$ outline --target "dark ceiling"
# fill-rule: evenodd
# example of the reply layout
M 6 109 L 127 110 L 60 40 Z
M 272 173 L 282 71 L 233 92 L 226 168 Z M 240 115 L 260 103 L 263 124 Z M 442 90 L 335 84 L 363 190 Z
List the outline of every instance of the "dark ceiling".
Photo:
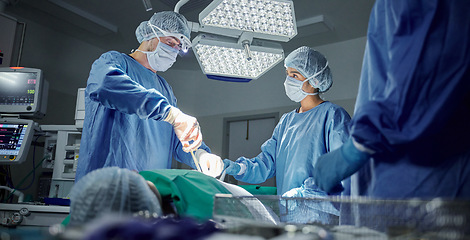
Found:
M 11 3 L 5 7 L 5 13 L 20 19 L 26 19 L 46 26 L 52 29 L 72 36 L 106 50 L 116 50 L 128 53 L 131 49 L 139 47 L 134 32 L 140 22 L 149 19 L 152 13 L 167 10 L 173 10 L 178 0 L 150 0 L 153 10 L 147 12 L 141 0 L 6 0 Z M 298 29 L 298 35 L 288 42 L 282 44 L 285 52 L 287 53 L 302 45 L 307 45 L 313 47 L 331 43 L 338 42 L 365 36 L 370 13 L 374 0 L 357 0 L 353 1 L 337 0 L 294 0 L 294 6 Z M 189 21 L 198 22 L 198 14 L 212 1 L 208 0 L 190 0 L 179 10 Z M 177 62 L 173 68 L 199 69 L 194 57 L 189 57 Z M 310 20 L 324 18 L 322 22 L 312 24 Z M 192 33 L 192 37 L 196 37 L 197 33 Z

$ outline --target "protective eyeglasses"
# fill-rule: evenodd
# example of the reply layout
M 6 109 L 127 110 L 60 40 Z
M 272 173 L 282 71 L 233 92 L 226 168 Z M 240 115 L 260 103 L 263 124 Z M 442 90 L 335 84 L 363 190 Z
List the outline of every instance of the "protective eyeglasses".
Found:
M 191 49 L 191 43 L 189 39 L 190 38 L 188 38 L 182 34 L 176 33 L 171 33 L 164 30 L 150 23 L 147 23 L 150 27 L 155 35 L 158 37 L 160 37 L 155 30 L 155 28 L 159 30 L 165 37 L 172 37 L 178 40 L 180 42 L 178 43 L 164 43 L 174 48 L 183 53 L 187 53 L 189 49 L 190 47 Z

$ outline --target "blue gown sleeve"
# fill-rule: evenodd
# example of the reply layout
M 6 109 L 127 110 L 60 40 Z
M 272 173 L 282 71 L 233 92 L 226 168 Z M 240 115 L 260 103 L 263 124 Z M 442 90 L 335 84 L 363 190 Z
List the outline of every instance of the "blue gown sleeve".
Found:
M 237 163 L 243 163 L 246 167 L 246 171 L 242 174 L 233 177 L 236 179 L 247 183 L 256 184 L 265 182 L 268 179 L 274 176 L 276 172 L 275 159 L 276 153 L 277 141 L 279 134 L 279 125 L 277 125 L 273 133 L 272 137 L 262 144 L 261 149 L 261 153 L 257 156 L 250 159 L 245 157 L 241 157 L 236 160 Z
M 422 142 L 428 145 L 423 151 L 437 148 L 448 149 L 437 143 L 451 142 L 448 147 L 455 149 L 454 142 L 463 145 L 460 141 L 455 141 L 461 137 L 468 137 L 468 127 L 458 131 L 452 128 L 465 126 L 470 112 L 468 102 L 470 91 L 469 71 L 470 61 L 470 20 L 468 16 L 470 5 L 467 1 L 442 1 L 434 0 L 412 1 L 381 0 L 376 2 L 371 14 L 368 30 L 367 41 L 354 117 L 352 121 L 351 134 L 356 141 L 379 153 L 394 152 L 403 145 Z M 449 141 L 442 141 L 443 135 L 447 135 Z M 437 144 L 433 148 L 428 144 Z
M 340 147 L 349 137 L 349 132 L 348 128 L 350 123 L 351 118 L 347 112 L 342 108 L 338 108 L 334 113 L 331 119 L 329 120 L 327 130 L 328 137 L 326 138 L 327 142 L 326 147 L 327 152 L 330 152 Z
M 170 105 L 167 99 L 161 93 L 154 89 L 146 89 L 128 76 L 125 71 L 125 67 L 123 61 L 119 61 L 117 55 L 106 53 L 93 63 L 87 88 L 91 100 L 99 102 L 107 108 L 114 109 L 127 114 L 135 114 L 142 119 L 149 119 L 162 120 L 169 111 Z

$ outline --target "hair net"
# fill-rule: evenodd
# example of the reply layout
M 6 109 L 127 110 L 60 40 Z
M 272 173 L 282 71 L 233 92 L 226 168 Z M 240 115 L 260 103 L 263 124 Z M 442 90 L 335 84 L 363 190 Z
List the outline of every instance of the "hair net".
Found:
M 104 214 L 111 213 L 121 215 L 128 215 L 142 211 L 148 211 L 153 214 L 156 213 L 161 217 L 162 213 L 160 203 L 156 196 L 150 189 L 144 178 L 137 173 L 127 169 L 123 169 L 116 167 L 108 167 L 95 170 L 87 174 L 74 185 L 70 194 L 71 203 L 70 212 L 70 224 L 84 224 Z
M 314 88 L 318 88 L 320 92 L 325 92 L 331 87 L 332 83 L 332 76 L 330 68 L 327 64 L 327 60 L 324 55 L 317 51 L 309 47 L 303 46 L 292 52 L 286 57 L 284 62 L 285 67 L 290 67 L 295 69 L 299 71 L 305 78 L 309 78 L 321 71 L 323 71 L 315 77 L 309 80 L 309 82 Z
M 150 26 L 147 23 L 149 22 L 165 31 L 172 33 L 177 33 L 185 35 L 189 40 L 191 31 L 188 25 L 186 18 L 182 15 L 178 13 L 171 11 L 164 11 L 153 14 L 149 21 L 142 21 L 135 31 L 137 39 L 141 44 L 144 41 L 149 40 L 156 37 Z M 158 29 L 154 29 L 158 33 Z

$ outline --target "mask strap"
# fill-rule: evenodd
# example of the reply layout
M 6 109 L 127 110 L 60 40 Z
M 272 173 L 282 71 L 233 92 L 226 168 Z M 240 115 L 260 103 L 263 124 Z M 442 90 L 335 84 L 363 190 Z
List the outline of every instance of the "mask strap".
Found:
M 154 34 L 155 34 L 159 41 L 160 41 L 160 38 L 154 29 L 154 27 L 158 28 L 159 27 L 155 26 L 149 22 L 147 22 L 147 24 L 151 29 Z
M 310 93 L 305 92 L 302 88 L 301 90 L 304 94 L 311 95 L 318 95 L 319 93 L 320 92 Z
M 325 65 L 320 71 L 316 73 L 312 76 L 306 79 L 305 81 L 307 81 L 314 78 L 320 74 L 325 70 L 328 65 L 328 60 Z M 305 93 L 305 94 L 312 95 L 318 95 L 319 93 L 320 92 L 312 93 L 307 93 L 301 89 L 301 91 Z
M 137 49 L 136 48 L 135 52 L 141 52 L 146 54 L 147 53 L 152 53 L 148 51 L 144 51 Z
M 312 93 L 308 93 L 306 92 L 302 89 L 304 83 L 308 81 L 310 79 L 305 79 L 307 80 L 302 81 L 302 87 L 301 86 L 300 91 L 304 93 L 304 94 L 311 95 L 317 95 L 320 93 L 318 92 Z
M 148 22 L 147 25 L 151 28 L 152 32 L 156 35 L 156 38 L 158 38 L 158 42 L 159 41 L 157 45 L 157 46 L 154 51 L 143 51 L 138 49 L 134 51 L 138 51 L 144 53 L 151 53 L 157 50 L 158 46 L 158 44 L 162 43 L 161 42 L 160 38 L 156 32 L 153 28 L 152 26 L 153 26 L 152 24 Z
M 309 80 L 311 79 L 314 78 L 320 74 L 325 70 L 328 65 L 328 61 L 327 61 L 325 66 L 319 71 L 312 76 L 306 79 Z

